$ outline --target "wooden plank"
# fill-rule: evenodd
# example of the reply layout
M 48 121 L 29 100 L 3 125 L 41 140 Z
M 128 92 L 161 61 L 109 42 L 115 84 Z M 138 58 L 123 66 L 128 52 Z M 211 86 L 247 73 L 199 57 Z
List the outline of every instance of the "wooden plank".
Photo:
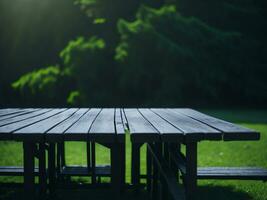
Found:
M 199 167 L 197 173 L 197 178 L 200 179 L 224 179 L 235 180 L 233 179 L 242 180 L 261 180 L 266 181 L 267 179 L 267 169 L 256 167 Z
M 131 136 L 131 140 L 134 142 L 151 142 L 156 141 L 160 139 L 160 135 L 158 130 L 149 123 L 140 113 L 137 109 L 124 109 L 125 114 L 128 122 L 129 129 Z
M 121 114 L 122 120 L 125 130 L 128 129 L 129 129 L 128 122 L 126 118 L 125 112 L 124 109 L 121 108 L 120 111 L 121 109 Z
M 121 113 L 121 109 L 117 108 L 115 110 L 115 128 L 118 140 L 118 141 L 123 142 L 125 142 L 125 130 L 128 128 L 124 126 L 126 125 L 124 125 Z
M 116 137 L 115 128 L 115 109 L 113 108 L 105 108 L 101 110 L 101 111 L 97 116 L 89 130 L 89 137 L 94 140 L 97 140 L 103 142 L 109 142 L 114 141 Z
M 74 124 L 65 132 L 64 137 L 65 140 L 77 140 L 75 141 L 87 140 L 88 138 L 88 136 L 89 130 L 92 124 L 99 113 L 100 113 L 101 109 L 97 108 L 92 108 L 94 109 L 91 109 L 84 115 Z
M 33 137 L 37 139 L 38 138 L 43 138 L 44 140 L 44 133 L 45 133 L 52 128 L 61 122 L 65 120 L 77 111 L 77 109 L 68 109 L 53 116 L 43 120 L 35 123 L 24 128 L 18 130 L 13 133 L 13 137 L 16 138 L 24 138 L 28 137 L 33 138 Z
M 22 166 L 0 166 L 0 176 L 23 176 L 24 174 L 24 167 Z M 39 170 L 40 169 L 35 167 L 34 171 L 34 175 L 37 176 L 39 171 Z
M 182 113 L 192 118 L 208 125 L 214 128 L 223 132 L 223 139 L 226 140 L 253 140 L 258 140 L 260 139 L 260 135 L 258 132 L 248 128 L 242 127 L 238 125 L 229 122 L 204 114 L 192 109 L 175 109 L 176 112 Z
M 14 117 L 4 120 L 0 121 L 0 126 L 8 125 L 9 124 L 19 122 L 27 119 L 32 118 L 39 115 L 43 114 L 51 110 L 52 109 L 41 109 L 36 111 L 35 111 L 23 114 L 24 115 L 19 114 L 21 115 Z
M 172 111 L 172 109 L 151 109 L 151 110 L 170 123 L 177 128 L 184 132 L 185 137 L 186 135 L 186 140 L 190 141 L 191 140 L 200 140 L 205 138 L 206 139 L 217 140 L 221 139 L 222 135 L 222 134 L 219 130 L 214 129 L 207 125 L 197 121 L 185 115 Z
M 16 108 L 12 108 L 10 109 L 1 109 L 0 112 L 0 117 L 12 114 L 16 113 L 23 112 L 23 109 Z
M 138 109 L 139 111 L 147 121 L 148 121 L 160 132 L 161 138 L 163 141 L 168 142 L 177 142 L 177 140 L 182 140 L 184 136 L 184 133 L 180 130 L 171 124 L 167 121 L 163 119 L 157 115 L 149 109 Z
M 3 122 L 1 121 L 16 117 L 18 116 L 27 114 L 38 110 L 40 109 L 26 109 L 21 112 L 16 113 L 8 115 L 3 115 L 5 116 L 0 117 L 0 122 Z
M 80 109 L 72 115 L 67 119 L 63 121 L 57 125 L 53 128 L 49 130 L 46 134 L 46 140 L 50 141 L 61 140 L 62 140 L 64 134 L 63 133 L 67 130 L 79 120 L 83 115 L 89 111 L 89 109 L 85 108 L 81 108 L 83 109 Z
M 19 122 L 10 124 L 0 127 L 0 138 L 9 139 L 14 136 L 12 135 L 14 134 L 10 134 L 18 130 L 31 125 L 38 122 L 55 115 L 59 113 L 64 111 L 66 109 L 54 109 L 50 111 L 32 118 L 27 119 Z M 26 134 L 22 134 L 21 136 L 25 135 Z
M 4 112 L 10 112 L 11 110 L 11 112 L 15 110 L 19 110 L 19 108 L 1 108 L 0 110 L 0 114 L 2 114 Z

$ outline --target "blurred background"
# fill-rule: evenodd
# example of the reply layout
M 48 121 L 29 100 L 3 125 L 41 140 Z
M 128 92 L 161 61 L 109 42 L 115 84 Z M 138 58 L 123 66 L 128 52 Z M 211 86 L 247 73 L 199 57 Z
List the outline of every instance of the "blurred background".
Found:
M 107 107 L 111 106 L 126 107 L 142 106 L 153 107 L 174 107 L 191 106 L 205 108 L 221 107 L 256 108 L 266 107 L 267 95 L 267 36 L 266 0 L 260 0 L 80 0 L 0 0 L 0 107 L 41 107 L 100 106 Z

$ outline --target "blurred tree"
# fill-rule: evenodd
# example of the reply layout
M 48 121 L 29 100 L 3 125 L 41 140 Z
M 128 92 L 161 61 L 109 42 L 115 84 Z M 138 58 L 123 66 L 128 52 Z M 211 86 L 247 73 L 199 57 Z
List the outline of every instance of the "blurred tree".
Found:
M 91 106 L 104 105 L 113 105 L 115 100 L 116 95 L 116 69 L 112 60 L 113 54 L 109 53 L 106 48 L 106 42 L 102 39 L 95 36 L 88 38 L 80 37 L 75 40 L 69 42 L 65 49 L 60 53 L 60 57 L 62 58 L 64 65 L 69 71 L 77 82 L 77 87 L 82 104 L 83 105 Z
M 18 103 L 15 95 L 12 91 L 10 84 L 24 74 L 51 64 L 60 63 L 60 60 L 58 56 L 59 52 L 65 47 L 69 40 L 74 38 L 78 35 L 87 35 L 91 28 L 91 26 L 87 17 L 82 11 L 81 13 L 79 6 L 74 6 L 73 0 L 47 0 L 43 1 L 39 0 L 0 0 L 0 22 L 1 26 L 0 33 L 0 89 L 0 105 L 11 106 L 22 106 L 22 102 Z
M 71 85 L 67 85 L 71 79 L 68 75 L 57 66 L 49 66 L 49 67 L 37 70 L 26 74 L 21 77 L 17 81 L 12 84 L 12 86 L 15 90 L 19 91 L 21 95 L 20 94 L 21 99 L 16 100 L 26 106 L 33 106 L 31 105 L 40 106 L 45 106 L 43 105 L 52 106 L 62 106 L 62 102 L 64 102 L 67 98 L 67 96 L 70 91 L 72 87 Z
M 248 95 L 245 85 L 254 83 L 246 80 L 252 66 L 249 65 L 252 59 L 247 50 L 252 47 L 256 50 L 257 46 L 252 42 L 248 43 L 242 41 L 242 37 L 239 33 L 222 31 L 211 27 L 195 18 L 184 17 L 177 13 L 174 6 L 167 6 L 157 10 L 145 7 L 139 9 L 135 22 L 128 22 L 122 19 L 118 24 L 118 28 L 121 35 L 121 41 L 117 48 L 117 53 L 115 59 L 119 61 L 123 70 L 123 74 L 120 80 L 120 84 L 125 102 L 132 102 L 129 104 L 162 105 L 171 106 L 182 105 L 207 105 L 207 102 L 213 102 L 213 104 L 235 104 L 246 98 L 242 103 L 257 99 L 263 104 L 262 93 L 257 94 L 253 92 Z M 266 80 L 260 79 L 261 84 Z M 266 92 L 266 85 L 262 87 Z
M 76 0 L 76 4 L 80 6 L 88 18 L 89 28 L 88 34 L 71 41 L 67 45 L 60 54 L 61 60 L 48 63 L 60 63 L 60 67 L 56 67 L 59 74 L 49 68 L 49 74 L 42 71 L 35 71 L 16 82 L 13 87 L 21 91 L 22 97 L 29 98 L 33 105 L 42 98 L 41 103 L 47 107 L 47 102 L 57 104 L 61 106 L 66 104 L 78 106 L 180 106 L 242 105 L 263 106 L 267 99 L 267 85 L 265 75 L 267 71 L 266 65 L 267 61 L 266 30 L 265 12 L 263 8 L 266 4 L 261 0 L 220 0 L 216 1 L 206 0 L 201 1 L 191 0 L 136 0 L 125 1 L 119 0 L 112 1 L 104 0 Z M 41 96 L 46 91 L 51 91 L 51 96 L 45 97 Z M 177 5 L 179 12 L 177 12 L 173 4 Z M 45 37 L 43 41 L 48 41 Z M 67 89 L 62 89 L 63 85 Z

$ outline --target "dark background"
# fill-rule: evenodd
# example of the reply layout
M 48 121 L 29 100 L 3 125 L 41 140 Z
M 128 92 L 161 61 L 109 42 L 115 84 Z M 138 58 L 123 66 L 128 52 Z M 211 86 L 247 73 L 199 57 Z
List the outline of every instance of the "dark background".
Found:
M 244 107 L 249 108 L 266 107 L 267 95 L 267 43 L 266 39 L 267 31 L 266 4 L 264 0 L 130 0 L 75 0 L 0 0 L 0 107 L 49 107 L 82 106 L 169 107 Z

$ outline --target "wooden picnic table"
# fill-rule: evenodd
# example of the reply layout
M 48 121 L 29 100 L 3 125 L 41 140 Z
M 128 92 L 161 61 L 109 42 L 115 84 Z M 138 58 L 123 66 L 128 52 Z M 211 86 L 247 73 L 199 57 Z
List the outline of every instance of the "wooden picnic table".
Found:
M 65 141 L 91 141 L 99 143 L 109 147 L 111 151 L 111 180 L 114 191 L 120 190 L 124 181 L 125 177 L 124 173 L 125 163 L 124 159 L 125 155 L 125 130 L 123 126 L 120 109 L 109 108 L 79 108 L 59 108 L 49 109 L 0 109 L 0 140 L 14 140 L 23 142 L 24 156 L 23 160 L 24 162 L 23 173 L 24 177 L 25 193 L 30 195 L 34 194 L 34 177 L 36 172 L 35 168 L 34 159 L 36 156 L 39 160 L 39 182 L 42 193 L 46 193 L 46 183 L 47 181 L 45 149 L 48 148 L 48 177 L 50 190 L 54 190 L 56 175 L 56 151 L 55 147 L 56 143 L 61 143 Z
M 23 142 L 24 152 L 24 182 L 26 191 L 31 193 L 34 189 L 34 175 L 35 171 L 34 158 L 37 153 L 39 160 L 39 180 L 41 190 L 45 190 L 47 177 L 46 176 L 46 168 L 45 149 L 49 149 L 48 169 L 49 183 L 52 191 L 56 176 L 55 168 L 56 164 L 55 145 L 67 141 L 92 141 L 105 145 L 111 149 L 111 182 L 115 191 L 119 190 L 125 182 L 125 130 L 129 131 L 132 144 L 132 167 L 131 176 L 132 184 L 138 188 L 142 176 L 140 173 L 140 148 L 143 144 L 147 144 L 147 173 L 145 177 L 147 180 L 147 189 L 155 195 L 156 186 L 159 179 L 162 178 L 166 181 L 163 185 L 163 195 L 165 190 L 164 187 L 168 188 L 173 197 L 182 198 L 182 192 L 178 190 L 176 170 L 180 170 L 183 174 L 183 178 L 186 186 L 186 196 L 189 200 L 197 187 L 197 179 L 201 177 L 201 173 L 198 173 L 197 162 L 197 143 L 204 140 L 227 141 L 254 140 L 259 140 L 260 134 L 256 131 L 233 124 L 207 115 L 191 109 L 145 108 L 72 108 L 28 108 L 26 109 L 0 109 L 0 140 L 14 140 Z M 180 150 L 181 143 L 186 146 L 186 155 L 183 155 Z M 207 176 L 206 169 L 202 171 L 202 178 Z
M 183 199 L 183 192 L 178 190 L 177 179 L 177 172 L 179 168 L 183 175 L 183 181 L 185 185 L 185 193 L 186 199 L 192 199 L 197 186 L 197 179 L 204 178 L 218 178 L 218 168 L 207 168 L 198 170 L 197 165 L 197 146 L 198 142 L 206 140 L 225 141 L 260 140 L 260 134 L 256 131 L 243 127 L 206 115 L 195 110 L 186 108 L 180 109 L 165 109 L 167 108 L 151 109 L 144 108 L 140 109 L 124 109 L 125 119 L 128 128 L 131 135 L 132 149 L 132 184 L 138 186 L 140 183 L 140 148 L 143 144 L 147 143 L 147 185 L 148 189 L 152 194 L 152 199 L 157 198 L 157 183 L 161 176 L 164 181 L 161 200 L 166 198 L 165 190 L 167 186 L 175 199 Z M 250 177 L 246 176 L 247 172 L 242 169 L 230 169 L 220 175 L 222 177 L 234 177 L 242 178 L 242 176 L 251 179 L 266 179 L 267 175 L 267 170 L 255 169 L 250 170 Z M 186 155 L 182 154 L 180 145 L 185 144 Z M 232 176 L 228 175 L 232 173 Z

